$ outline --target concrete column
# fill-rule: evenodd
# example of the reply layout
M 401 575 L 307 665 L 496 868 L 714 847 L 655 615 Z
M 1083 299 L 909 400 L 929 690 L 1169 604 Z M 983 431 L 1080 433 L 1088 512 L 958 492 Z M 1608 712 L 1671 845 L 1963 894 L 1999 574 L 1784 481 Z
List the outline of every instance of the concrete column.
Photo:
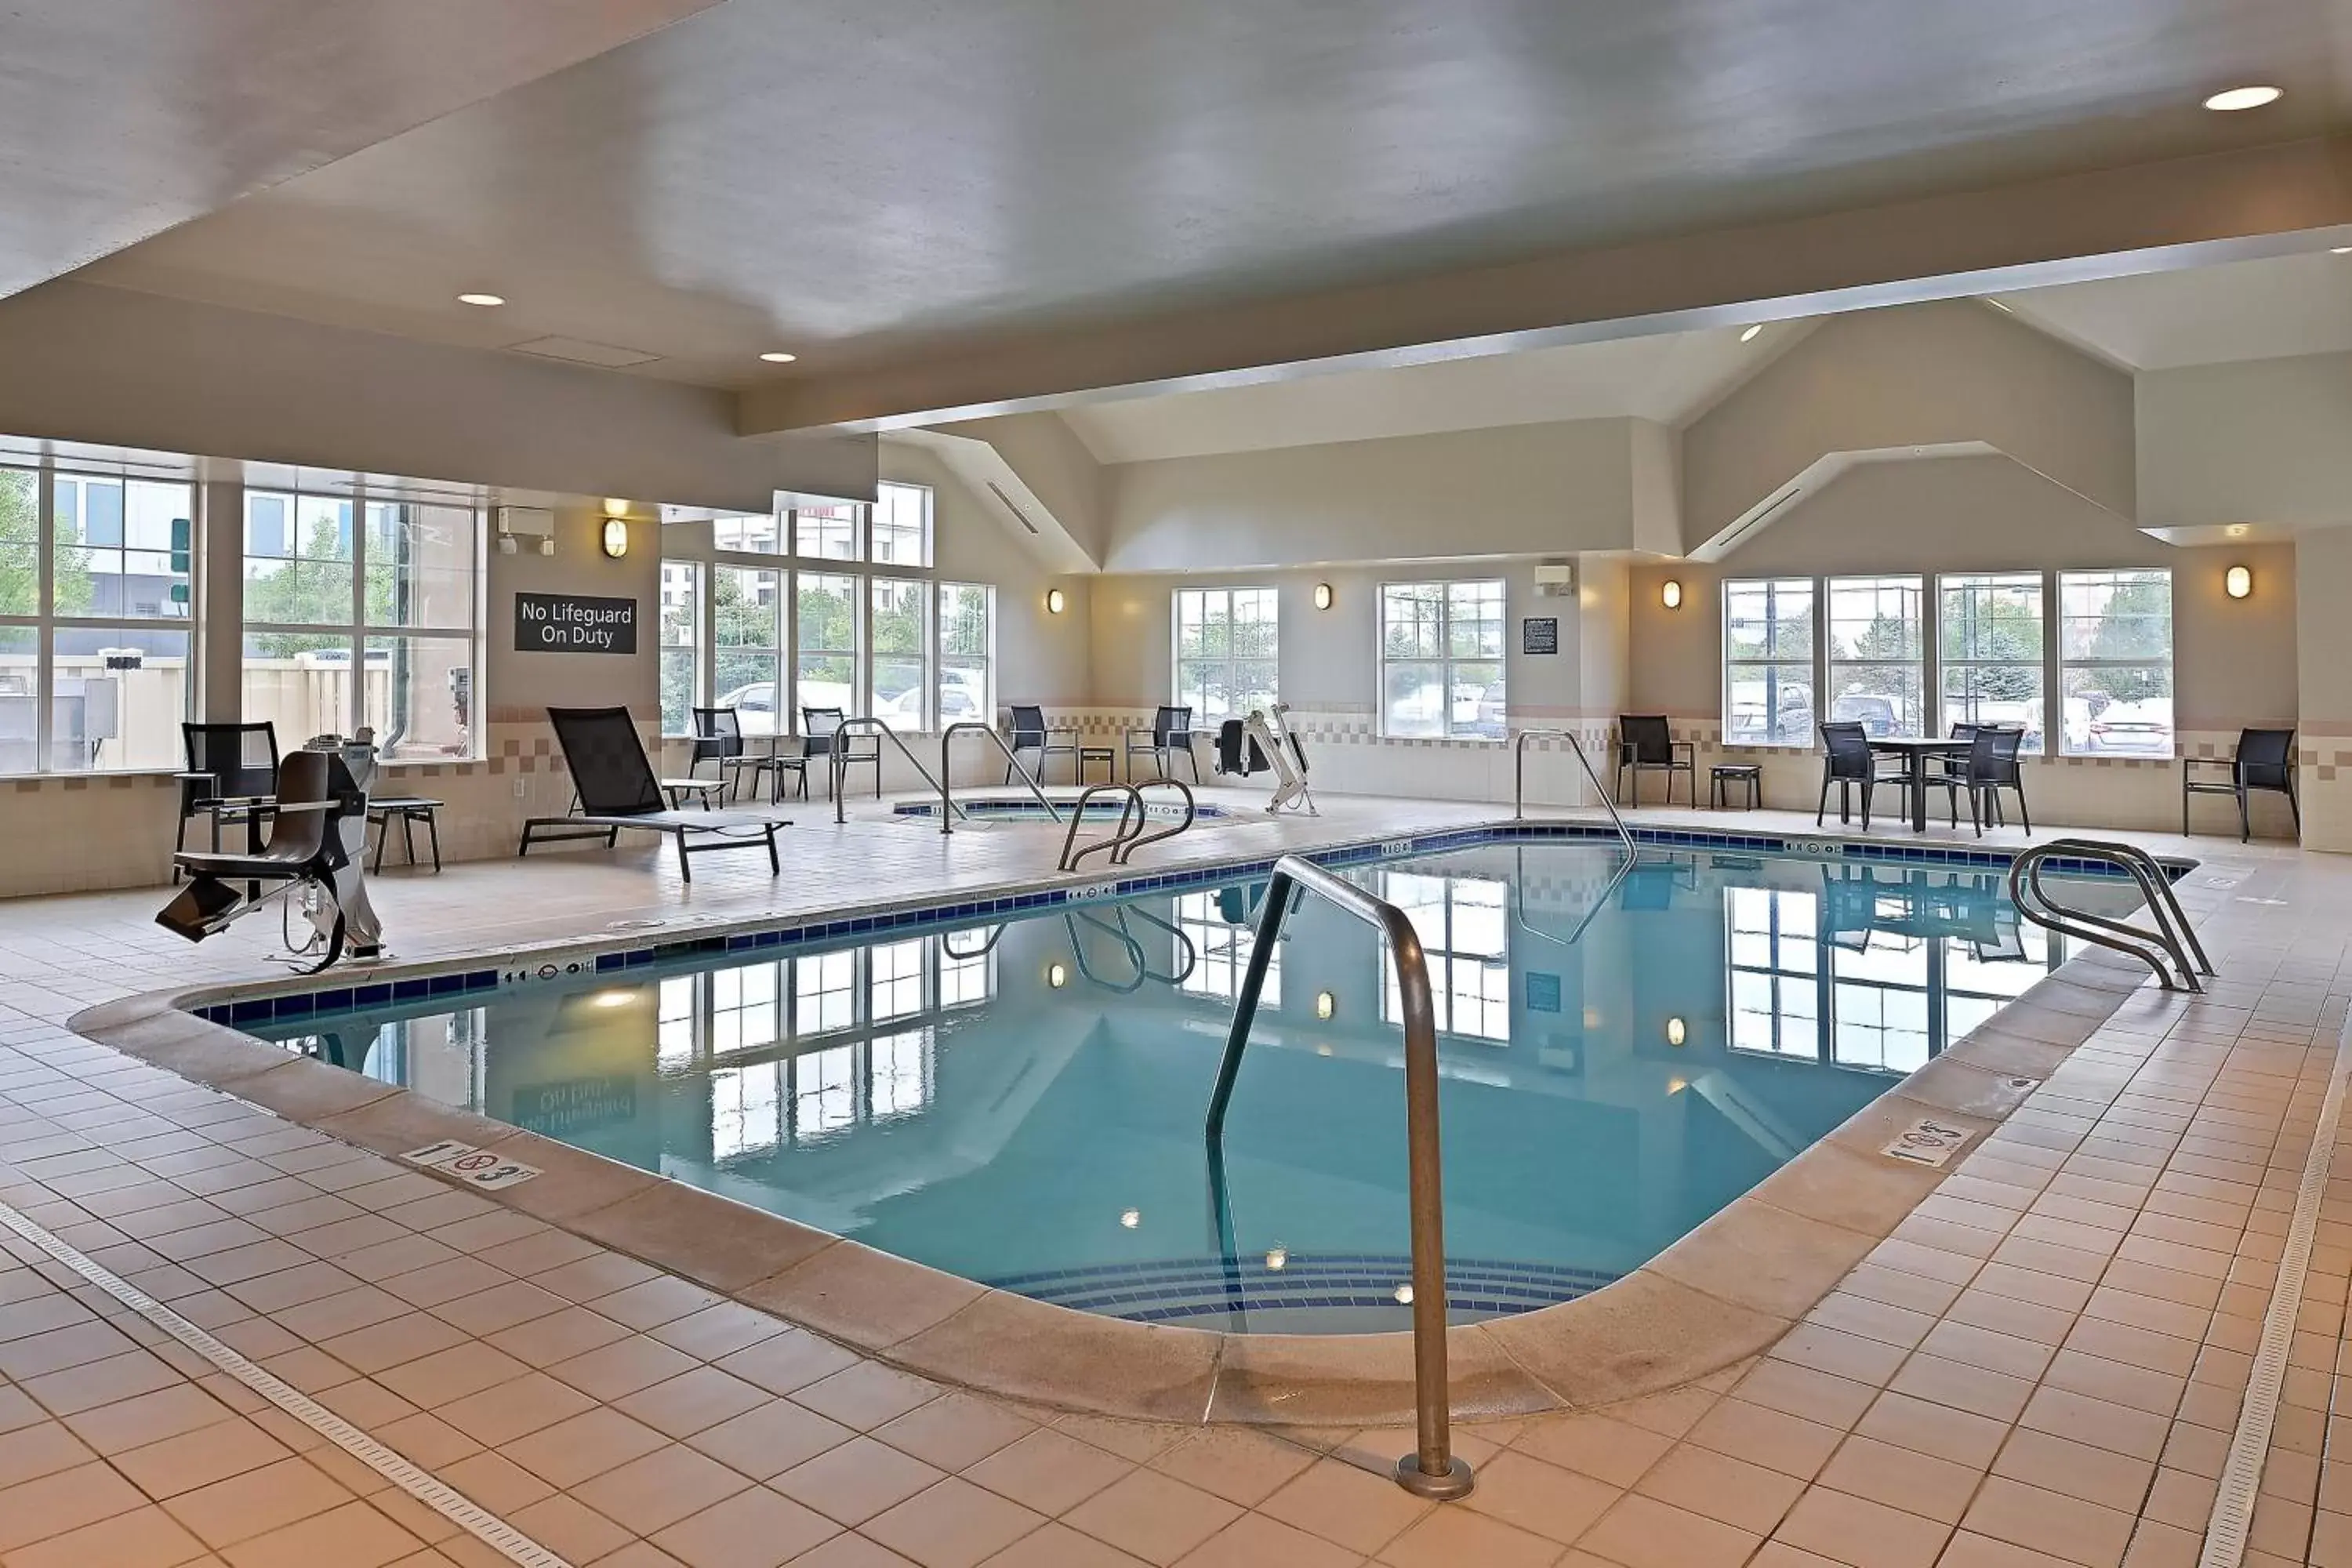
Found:
M 198 485 L 199 580 L 197 586 L 201 642 L 199 713 L 207 722 L 235 722 L 241 718 L 241 646 L 243 508 L 244 485 L 238 480 L 207 480 Z
M 2352 851 L 2352 527 L 2305 531 L 2297 537 L 2295 552 L 2299 776 L 2305 847 L 2337 852 Z

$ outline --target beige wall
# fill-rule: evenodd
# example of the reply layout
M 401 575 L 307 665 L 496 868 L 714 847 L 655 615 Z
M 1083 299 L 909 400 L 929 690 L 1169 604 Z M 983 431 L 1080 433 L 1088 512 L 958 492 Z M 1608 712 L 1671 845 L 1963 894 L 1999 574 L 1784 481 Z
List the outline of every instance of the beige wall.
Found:
M 2149 372 L 2137 381 L 2139 516 L 2148 527 L 2209 526 L 2247 522 L 2312 528 L 2352 521 L 2352 353 L 2330 353 Z

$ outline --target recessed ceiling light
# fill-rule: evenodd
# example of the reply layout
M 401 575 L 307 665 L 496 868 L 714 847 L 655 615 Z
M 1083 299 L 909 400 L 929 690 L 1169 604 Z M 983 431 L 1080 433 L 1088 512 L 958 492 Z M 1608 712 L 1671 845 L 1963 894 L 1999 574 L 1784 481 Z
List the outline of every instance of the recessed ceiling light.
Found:
M 466 292 L 457 296 L 458 301 L 472 306 L 488 308 L 501 306 L 506 303 L 505 298 L 497 294 L 483 292 Z
M 1751 324 L 1740 333 L 1738 341 L 1743 343 L 1750 342 L 1759 335 L 1762 329 L 1762 323 Z
M 759 358 L 764 362 L 773 363 L 793 363 L 798 356 L 789 353 L 778 352 L 767 352 L 760 354 Z
M 2203 107 L 2210 110 L 2223 112 L 2240 111 L 2266 106 L 2278 100 L 2284 95 L 2281 89 L 2269 85 L 2250 85 L 2221 90 L 2203 100 Z

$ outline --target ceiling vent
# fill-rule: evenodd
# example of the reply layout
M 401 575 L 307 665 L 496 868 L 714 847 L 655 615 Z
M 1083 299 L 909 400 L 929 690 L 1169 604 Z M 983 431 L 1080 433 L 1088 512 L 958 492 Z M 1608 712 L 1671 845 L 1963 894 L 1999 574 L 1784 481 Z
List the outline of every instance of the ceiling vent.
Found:
M 627 368 L 652 363 L 662 356 L 642 351 L 562 336 L 549 336 L 511 345 L 513 352 L 569 363 L 604 368 Z
M 1039 529 L 994 481 L 987 481 L 987 487 L 1005 507 L 1031 536 L 1040 536 Z

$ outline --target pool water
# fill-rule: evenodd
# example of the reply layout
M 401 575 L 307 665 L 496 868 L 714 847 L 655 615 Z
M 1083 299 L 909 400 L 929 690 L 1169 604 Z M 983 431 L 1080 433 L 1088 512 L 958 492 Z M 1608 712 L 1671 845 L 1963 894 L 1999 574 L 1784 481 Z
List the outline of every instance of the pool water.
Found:
M 1381 939 L 1370 928 L 1309 897 L 1287 921 L 1217 1152 L 1203 1139 L 1203 1114 L 1253 935 L 1258 882 L 1073 905 L 1003 923 L 870 942 L 703 955 L 699 961 L 247 1027 L 415 1091 L 957 1274 L 1086 1310 L 1249 1331 L 1363 1331 L 1403 1328 L 1407 1248 L 1402 1044 Z M 1428 954 L 1440 1027 L 1449 1293 L 1456 1321 L 1568 1300 L 1640 1266 L 2041 978 L 2063 956 L 2054 940 L 2019 921 L 1996 871 L 1649 848 L 1621 880 L 1615 846 L 1576 840 L 1480 847 L 1351 867 L 1344 873 L 1409 910 Z

